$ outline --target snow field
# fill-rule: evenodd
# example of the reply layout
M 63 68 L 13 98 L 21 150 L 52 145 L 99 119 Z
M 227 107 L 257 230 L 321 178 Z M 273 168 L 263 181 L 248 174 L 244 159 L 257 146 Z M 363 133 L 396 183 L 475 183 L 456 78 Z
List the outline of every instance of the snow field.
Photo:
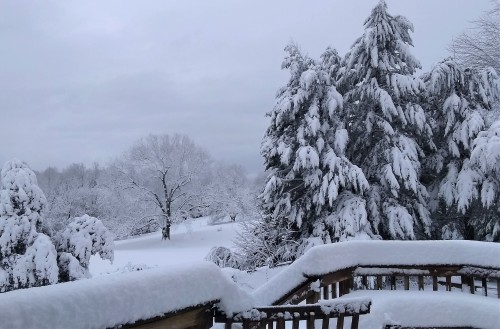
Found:
M 125 270 L 134 266 L 142 268 L 147 268 L 161 266 L 169 266 L 190 263 L 194 261 L 202 261 L 208 253 L 212 247 L 217 246 L 233 247 L 232 241 L 236 236 L 239 229 L 239 223 L 232 223 L 216 225 L 207 225 L 208 217 L 190 220 L 173 226 L 171 233 L 172 235 L 171 240 L 161 240 L 161 232 L 157 232 L 126 240 L 115 241 L 115 250 L 113 263 L 95 256 L 91 258 L 90 267 L 90 272 L 94 277 L 105 274 Z

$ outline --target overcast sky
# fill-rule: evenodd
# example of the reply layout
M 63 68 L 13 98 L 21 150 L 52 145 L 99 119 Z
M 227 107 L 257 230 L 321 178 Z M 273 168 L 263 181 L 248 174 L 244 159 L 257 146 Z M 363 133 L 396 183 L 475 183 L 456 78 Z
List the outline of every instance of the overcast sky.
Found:
M 286 82 L 287 74 L 280 70 L 284 46 L 292 40 L 299 44 L 304 52 L 317 58 L 329 44 L 343 54 L 363 31 L 363 22 L 378 0 L 350 1 L 328 0 L 262 0 L 240 1 L 234 0 L 120 1 L 33 1 L 1 0 L 0 5 L 0 164 L 13 157 L 23 159 L 33 168 L 39 170 L 51 165 L 61 168 L 76 161 L 90 164 L 96 161 L 104 164 L 121 153 L 139 138 L 148 134 L 187 134 L 216 158 L 231 163 L 239 163 L 253 173 L 261 169 L 262 159 L 258 150 L 268 122 L 265 113 L 272 109 L 276 90 Z M 452 38 L 461 32 L 490 5 L 489 0 L 387 0 L 391 14 L 402 14 L 415 24 L 414 53 L 426 69 L 447 55 L 446 48 Z

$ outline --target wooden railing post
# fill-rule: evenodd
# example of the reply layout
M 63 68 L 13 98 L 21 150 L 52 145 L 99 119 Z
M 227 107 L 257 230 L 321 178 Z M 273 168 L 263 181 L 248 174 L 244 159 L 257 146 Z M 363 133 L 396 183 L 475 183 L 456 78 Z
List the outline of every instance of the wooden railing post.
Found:
M 307 321 L 307 329 L 314 329 L 315 318 L 315 314 L 314 313 L 310 313 L 306 321 Z
M 324 319 L 323 317 L 322 325 L 322 329 L 329 329 L 329 323 L 330 317 L 329 315 L 325 315 Z
M 359 323 L 359 315 L 354 315 L 352 318 L 351 325 L 351 329 L 358 329 Z
M 500 278 L 497 278 L 497 296 L 500 300 Z
M 340 315 L 337 319 L 336 329 L 343 329 L 344 325 L 344 316 L 342 315 Z
M 323 298 L 324 300 L 328 300 L 329 298 L 329 285 L 327 285 L 323 287 Z
M 279 319 L 278 317 L 277 324 L 277 329 L 285 329 L 285 319 L 281 317 Z
M 472 276 L 470 276 L 469 279 L 470 292 L 471 294 L 475 294 L 475 284 L 474 277 Z
M 418 278 L 418 289 L 420 290 L 424 290 L 424 279 L 423 275 L 419 275 Z
M 382 288 L 382 282 L 383 276 L 379 275 L 377 275 L 376 278 L 376 286 L 377 284 L 376 290 L 382 290 L 383 286 Z
M 483 294 L 484 296 L 488 296 L 487 285 L 487 280 L 486 278 L 482 278 L 482 284 Z
M 331 286 L 331 293 L 332 299 L 334 299 L 338 297 L 337 294 L 337 283 L 333 283 Z

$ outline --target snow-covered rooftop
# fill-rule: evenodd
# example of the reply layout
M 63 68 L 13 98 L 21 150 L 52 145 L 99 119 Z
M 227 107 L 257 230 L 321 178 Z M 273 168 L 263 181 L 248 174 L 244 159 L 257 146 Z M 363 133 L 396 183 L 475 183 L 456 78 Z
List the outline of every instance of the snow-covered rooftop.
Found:
M 340 243 L 318 246 L 311 249 L 304 255 L 261 287 L 254 291 L 253 295 L 259 305 L 270 305 L 281 298 L 307 280 L 306 276 L 318 276 L 344 269 L 359 266 L 387 266 L 450 265 L 464 265 L 500 269 L 500 244 L 496 243 L 469 241 L 351 241 Z
M 106 328 L 150 318 L 220 299 L 219 308 L 227 313 L 234 313 L 250 309 L 254 304 L 250 296 L 238 288 L 234 283 L 224 276 L 216 265 L 206 262 L 170 268 L 160 268 L 122 274 L 114 274 L 86 280 L 82 280 L 43 287 L 19 290 L 0 294 L 0 328 L 10 329 L 23 328 Z

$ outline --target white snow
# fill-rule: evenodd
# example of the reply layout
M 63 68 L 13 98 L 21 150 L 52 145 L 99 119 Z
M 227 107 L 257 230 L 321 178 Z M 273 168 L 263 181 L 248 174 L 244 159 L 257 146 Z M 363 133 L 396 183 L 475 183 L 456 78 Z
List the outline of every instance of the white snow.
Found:
M 500 303 L 498 299 L 466 294 L 459 292 L 434 292 L 412 291 L 388 291 L 360 290 L 342 296 L 339 300 L 345 299 L 349 300 L 354 297 L 369 297 L 372 301 L 370 313 L 360 316 L 359 329 L 382 329 L 387 324 L 406 326 L 431 327 L 467 327 L 489 329 L 498 329 L 500 322 Z
M 23 328 L 104 328 L 151 318 L 188 307 L 220 299 L 219 308 L 227 313 L 239 312 L 253 308 L 252 298 L 223 275 L 220 269 L 212 263 L 202 262 L 181 266 L 174 266 L 129 273 L 104 276 L 88 280 L 83 280 L 36 288 L 18 290 L 0 294 L 0 328 L 10 329 Z
M 236 238 L 239 227 L 239 223 L 233 223 L 218 225 L 207 225 L 208 217 L 192 220 L 188 220 L 173 226 L 171 232 L 171 240 L 161 240 L 161 232 L 157 232 L 126 240 L 115 241 L 114 259 L 112 265 L 108 260 L 103 260 L 97 256 L 92 256 L 89 267 L 90 273 L 94 276 L 117 271 L 131 265 L 140 265 L 144 267 L 169 266 L 189 263 L 195 261 L 203 261 L 207 255 L 214 246 L 221 246 L 230 248 L 234 248 L 232 240 Z
M 438 265 L 465 265 L 500 269 L 500 244 L 483 242 L 467 241 L 349 241 L 335 244 L 318 246 L 310 249 L 307 253 L 255 291 L 253 295 L 259 305 L 270 305 L 307 280 L 306 276 L 314 277 L 344 269 L 357 266 L 367 267 L 371 266 Z

